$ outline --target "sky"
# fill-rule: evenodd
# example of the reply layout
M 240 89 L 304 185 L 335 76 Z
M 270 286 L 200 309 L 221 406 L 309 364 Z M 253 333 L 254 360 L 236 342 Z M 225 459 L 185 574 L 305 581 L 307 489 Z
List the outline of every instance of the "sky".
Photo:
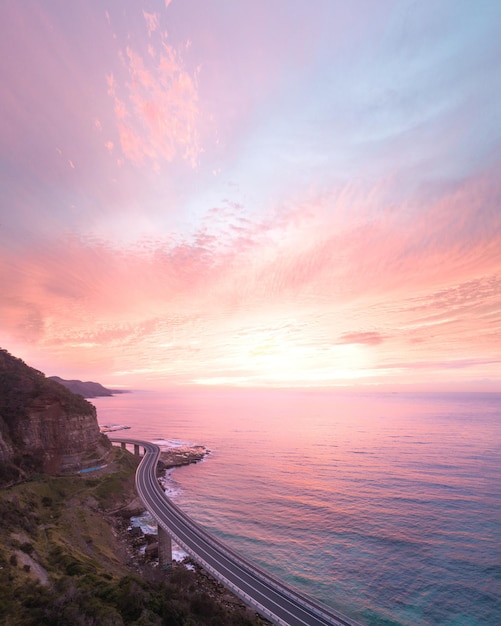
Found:
M 246 1 L 207 0 L 4 0 L 0 10 L 0 346 L 49 375 L 98 381 L 111 387 L 152 388 L 207 386 L 501 390 L 501 3 L 497 0 L 353 0 L 262 0 Z

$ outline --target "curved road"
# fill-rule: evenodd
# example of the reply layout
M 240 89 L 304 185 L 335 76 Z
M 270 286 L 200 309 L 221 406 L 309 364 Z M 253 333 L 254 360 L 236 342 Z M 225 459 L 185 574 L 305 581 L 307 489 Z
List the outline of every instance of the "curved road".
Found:
M 230 590 L 268 619 L 279 626 L 360 626 L 358 623 L 296 592 L 253 565 L 206 531 L 183 512 L 167 498 L 157 479 L 156 468 L 160 453 L 159 447 L 153 443 L 137 440 L 112 438 L 111 441 L 138 445 L 144 448 L 145 453 L 136 473 L 136 487 L 141 500 L 159 524 L 172 538 L 181 547 L 197 562 Z

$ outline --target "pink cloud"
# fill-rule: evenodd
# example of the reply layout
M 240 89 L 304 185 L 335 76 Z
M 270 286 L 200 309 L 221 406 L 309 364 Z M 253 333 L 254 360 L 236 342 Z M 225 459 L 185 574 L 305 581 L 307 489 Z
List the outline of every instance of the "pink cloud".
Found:
M 369 331 L 365 332 L 350 332 L 344 333 L 338 338 L 338 343 L 345 344 L 354 344 L 377 345 L 383 342 L 384 338 L 380 333 L 373 331 Z
M 152 33 L 153 33 L 158 29 L 159 21 L 159 15 L 154 13 L 149 13 L 143 10 L 143 14 L 148 30 L 148 34 L 151 38 Z
M 149 35 L 157 34 L 156 44 L 148 44 L 148 55 L 144 57 L 129 44 L 121 56 L 127 77 L 121 85 L 113 75 L 107 77 L 109 95 L 113 98 L 116 119 L 122 151 L 125 157 L 136 164 L 151 162 L 158 165 L 162 161 L 171 162 L 179 156 L 195 168 L 201 151 L 197 127 L 199 122 L 198 93 L 195 75 L 190 75 L 184 67 L 181 56 L 168 42 L 165 34 L 157 33 L 159 16 L 145 13 Z
M 321 378 L 336 363 L 366 363 L 370 353 L 370 367 L 384 377 L 384 372 L 431 370 L 414 364 L 430 363 L 451 371 L 466 352 L 483 355 L 471 360 L 471 368 L 487 367 L 495 359 L 496 337 L 501 324 L 499 287 L 501 268 L 489 262 L 472 269 L 479 277 L 466 282 L 454 283 L 456 257 L 443 254 L 454 244 L 437 245 L 443 259 L 439 274 L 422 273 L 418 246 L 424 234 L 414 230 L 403 249 L 415 249 L 409 263 L 401 265 L 402 248 L 390 235 L 396 224 L 368 228 L 364 251 L 378 267 L 369 279 L 378 283 L 367 288 L 366 264 L 358 265 L 359 237 L 345 237 L 346 228 L 336 237 L 325 220 L 321 239 L 316 213 L 292 211 L 260 223 L 241 218 L 237 204 L 211 210 L 212 221 L 219 215 L 221 223 L 236 226 L 225 231 L 226 242 L 205 227 L 186 240 L 154 240 L 126 249 L 115 248 L 103 242 L 73 238 L 23 252 L 22 258 L 4 250 L 0 276 L 3 292 L 0 310 L 4 332 L 17 342 L 24 338 L 61 358 L 82 354 L 82 363 L 93 364 L 100 354 L 109 367 L 117 357 L 126 362 L 148 360 L 162 370 L 162 345 L 167 346 L 177 376 L 186 381 L 205 368 L 227 377 L 241 351 L 259 369 L 291 350 L 290 363 L 299 358 L 306 372 L 315 365 Z M 473 242 L 468 256 L 475 256 L 499 236 L 487 229 L 485 237 Z M 243 376 L 245 359 L 238 366 Z M 407 361 L 395 358 L 405 352 Z M 377 326 L 378 331 L 359 330 Z M 443 343 L 447 344 L 447 360 L 444 354 Z M 297 276 L 306 260 L 306 268 Z M 398 267 L 398 281 L 393 275 Z
M 303 289 L 312 294 L 330 290 L 340 298 L 371 294 L 425 289 L 499 271 L 499 250 L 501 246 L 501 214 L 497 210 L 501 189 L 493 168 L 492 172 L 467 180 L 448 190 L 432 201 L 423 200 L 418 212 L 407 201 L 391 206 L 391 181 L 372 190 L 347 191 L 343 189 L 297 204 L 297 209 L 290 213 L 277 246 L 278 256 L 274 274 L 274 285 L 281 289 L 296 291 Z M 261 280 L 266 284 L 268 272 L 264 268 Z M 420 203 L 417 195 L 412 202 Z
M 360 372 L 411 370 L 494 368 L 498 358 L 501 321 L 501 229 L 499 161 L 487 170 L 486 161 L 494 161 L 496 134 L 487 143 L 489 125 L 477 124 L 492 98 L 480 88 L 475 116 L 468 111 L 467 94 L 481 86 L 467 76 L 486 59 L 482 53 L 468 71 L 454 72 L 447 85 L 458 82 L 457 90 L 438 89 L 426 81 L 402 86 L 402 93 L 386 94 L 390 79 L 367 54 L 387 31 L 389 12 L 366 5 L 362 21 L 358 12 L 323 3 L 318 12 L 280 11 L 263 4 L 196 12 L 181 2 L 170 12 L 149 13 L 133 3 L 107 16 L 78 1 L 71 9 L 35 7 L 28 11 L 13 3 L 2 10 L 4 60 L 1 93 L 0 135 L 4 162 L 0 258 L 0 318 L 2 335 L 15 343 L 42 347 L 61 363 L 104 363 L 115 372 L 117 360 L 174 373 L 186 382 L 205 369 L 228 379 L 237 370 L 242 379 L 289 372 L 296 382 L 303 374 L 327 381 Z M 430 81 L 445 77 L 447 67 L 429 55 Z M 453 117 L 450 102 L 464 98 L 465 106 Z M 336 14 L 331 32 L 322 18 Z M 377 59 L 392 61 L 386 47 Z

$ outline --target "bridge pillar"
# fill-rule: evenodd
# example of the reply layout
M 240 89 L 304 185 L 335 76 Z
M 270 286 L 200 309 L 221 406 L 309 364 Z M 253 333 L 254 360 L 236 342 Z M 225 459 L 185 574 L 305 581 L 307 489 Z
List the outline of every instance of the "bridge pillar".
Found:
M 126 444 L 125 442 L 121 442 L 120 445 L 121 449 L 126 450 Z
M 172 567 L 172 541 L 170 535 L 158 524 L 158 543 L 159 565 L 162 570 L 170 570 Z
M 138 444 L 134 444 L 134 455 L 139 456 L 140 452 L 139 454 L 139 446 Z

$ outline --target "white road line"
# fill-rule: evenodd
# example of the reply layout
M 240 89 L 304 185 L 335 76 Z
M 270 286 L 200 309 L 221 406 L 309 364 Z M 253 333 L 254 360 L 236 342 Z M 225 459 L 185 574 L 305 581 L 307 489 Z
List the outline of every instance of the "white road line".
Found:
M 239 596 L 279 626 L 290 626 L 291 622 L 285 622 L 279 614 L 291 616 L 293 624 L 312 626 L 312 617 L 319 626 L 323 623 L 328 626 L 361 626 L 360 624 L 341 614 L 329 613 L 327 607 L 319 605 L 289 588 L 283 583 L 251 564 L 201 527 L 169 500 L 156 479 L 156 471 L 160 450 L 158 446 L 150 442 L 112 438 L 113 442 L 123 442 L 144 447 L 145 454 L 136 471 L 136 487 L 139 495 L 150 512 L 174 540 L 208 571 Z M 254 595 L 249 594 L 231 580 L 239 581 L 244 588 L 252 591 Z M 256 597 L 263 598 L 271 608 L 262 604 Z M 213 566 L 209 561 L 215 562 L 220 569 Z M 259 583 L 263 589 L 256 588 L 255 583 Z M 277 613 L 273 612 L 272 606 L 276 607 Z M 187 537 L 184 541 L 178 534 Z M 293 607 L 298 612 L 292 613 Z M 191 546 L 185 541 L 191 542 Z

